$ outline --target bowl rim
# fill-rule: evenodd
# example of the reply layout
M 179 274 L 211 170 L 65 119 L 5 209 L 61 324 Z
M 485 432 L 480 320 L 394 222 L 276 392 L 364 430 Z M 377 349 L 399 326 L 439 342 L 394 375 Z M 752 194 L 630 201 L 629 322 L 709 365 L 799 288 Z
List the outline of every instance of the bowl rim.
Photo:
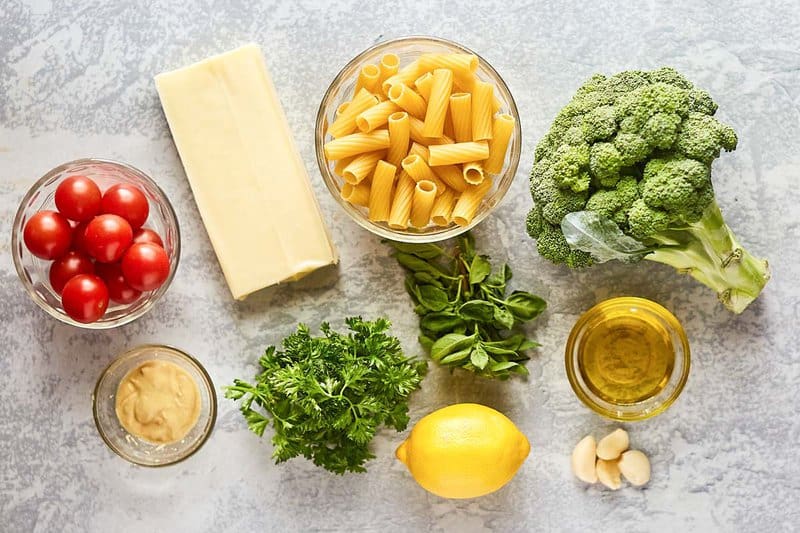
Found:
M 180 224 L 173 206 L 163 189 L 147 174 L 138 168 L 125 162 L 111 159 L 89 157 L 72 160 L 61 164 L 51 169 L 30 186 L 20 201 L 12 223 L 11 255 L 19 278 L 31 299 L 48 314 L 61 322 L 71 326 L 89 330 L 101 330 L 112 329 L 129 323 L 148 313 L 163 296 L 171 284 L 178 269 L 180 260 L 181 244 Z M 168 216 L 175 222 L 175 233 L 174 258 L 168 277 L 151 300 L 136 312 L 127 314 L 112 321 L 104 322 L 81 323 L 58 311 L 44 300 L 33 288 L 26 277 L 20 254 L 16 253 L 19 249 L 21 234 L 23 230 L 21 223 L 25 212 L 25 207 L 31 199 L 49 179 L 75 165 L 108 164 L 127 170 L 154 188 L 164 201 Z
M 680 396 L 687 382 L 691 367 L 691 354 L 687 336 L 681 323 L 673 313 L 660 304 L 646 298 L 631 296 L 617 296 L 600 301 L 584 312 L 576 322 L 569 334 L 565 350 L 565 368 L 570 386 L 577 397 L 589 408 L 596 413 L 613 420 L 625 422 L 640 421 L 655 417 L 668 409 Z M 613 410 L 596 403 L 581 385 L 578 376 L 579 371 L 574 360 L 577 333 L 584 330 L 593 311 L 602 305 L 608 305 L 610 301 L 617 305 L 635 305 L 649 313 L 657 315 L 672 328 L 680 341 L 682 350 L 675 350 L 677 356 L 678 352 L 682 353 L 682 369 L 675 382 L 673 391 L 651 409 L 644 411 L 629 411 Z
M 218 399 L 212 378 L 203 365 L 194 357 L 180 349 L 168 344 L 147 343 L 132 347 L 117 356 L 103 369 L 98 378 L 91 394 L 93 419 L 98 433 L 106 445 L 118 456 L 135 465 L 150 468 L 158 468 L 177 464 L 191 457 L 203 447 L 213 432 L 216 425 Z M 112 369 L 134 355 L 138 352 L 147 349 L 164 349 L 185 360 L 199 371 L 204 385 L 208 391 L 210 400 L 209 415 L 203 435 L 193 447 L 188 449 L 188 453 L 180 456 L 172 461 L 160 463 L 146 463 L 140 462 L 129 456 L 111 442 L 101 424 L 98 415 L 98 392 L 101 384 Z
M 433 243 L 450 239 L 469 231 L 486 219 L 503 201 L 515 179 L 519 166 L 523 144 L 523 139 L 519 111 L 514 98 L 505 80 L 484 57 L 464 45 L 445 38 L 427 35 L 408 35 L 378 42 L 365 49 L 350 60 L 341 68 L 326 89 L 318 108 L 315 123 L 315 158 L 326 187 L 334 199 L 353 221 L 371 233 L 383 238 L 398 242 L 413 243 Z M 345 73 L 353 66 L 361 62 L 368 56 L 378 51 L 404 43 L 417 44 L 425 44 L 425 42 L 447 46 L 478 57 L 479 64 L 491 74 L 494 82 L 502 87 L 508 96 L 508 111 L 515 119 L 514 135 L 518 139 L 519 153 L 509 161 L 509 166 L 502 175 L 511 175 L 505 185 L 494 192 L 497 196 L 493 206 L 482 213 L 477 213 L 469 225 L 461 226 L 453 224 L 437 230 L 425 233 L 413 233 L 395 230 L 376 225 L 362 216 L 357 216 L 352 212 L 355 208 L 342 199 L 339 190 L 334 187 L 334 179 L 321 148 L 324 143 L 325 134 L 323 129 L 329 95 L 332 89 L 341 85 L 346 79 Z

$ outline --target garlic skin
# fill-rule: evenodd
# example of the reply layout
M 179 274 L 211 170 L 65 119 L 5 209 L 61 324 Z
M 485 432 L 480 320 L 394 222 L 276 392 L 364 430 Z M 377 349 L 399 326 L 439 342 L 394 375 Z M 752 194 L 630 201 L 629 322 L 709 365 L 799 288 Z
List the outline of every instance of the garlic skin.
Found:
M 644 485 L 650 480 L 651 470 L 651 466 L 649 460 L 645 454 L 638 450 L 629 450 L 622 454 L 618 462 L 618 468 L 624 478 L 634 486 L 640 486 Z
M 596 458 L 596 442 L 593 436 L 587 434 L 575 447 L 572 454 L 571 461 L 572 470 L 575 476 L 582 481 L 588 483 L 596 483 L 598 479 L 595 466 Z
M 623 452 L 628 449 L 629 443 L 629 437 L 627 432 L 623 429 L 619 428 L 600 440 L 596 449 L 596 453 L 598 458 L 608 461 L 614 460 L 620 457 Z

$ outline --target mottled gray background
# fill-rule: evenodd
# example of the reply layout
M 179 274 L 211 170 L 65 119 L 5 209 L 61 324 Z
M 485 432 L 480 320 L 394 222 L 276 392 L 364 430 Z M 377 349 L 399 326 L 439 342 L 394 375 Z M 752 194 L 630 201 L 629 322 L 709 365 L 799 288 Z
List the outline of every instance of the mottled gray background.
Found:
M 797 397 L 800 390 L 798 261 L 800 97 L 800 7 L 796 1 L 500 2 L 257 2 L 21 2 L 0 1 L 0 235 L 0 347 L 0 531 L 537 531 L 791 531 L 800 528 L 800 423 Z M 337 70 L 356 53 L 380 39 L 409 34 L 433 34 L 457 40 L 484 55 L 506 79 L 519 105 L 526 144 L 517 179 L 502 207 L 477 230 L 478 241 L 497 259 L 508 258 L 516 274 L 514 285 L 543 293 L 552 306 L 532 330 L 544 345 L 530 365 L 530 380 L 496 384 L 434 369 L 412 401 L 412 422 L 434 409 L 458 401 L 482 401 L 507 413 L 531 439 L 532 453 L 512 483 L 494 495 L 471 501 L 447 501 L 423 492 L 392 455 L 404 435 L 386 431 L 373 441 L 377 456 L 366 475 L 333 476 L 300 459 L 275 467 L 269 442 L 251 435 L 232 403 L 222 399 L 217 430 L 200 454 L 175 467 L 153 470 L 133 467 L 111 453 L 98 437 L 91 418 L 90 393 L 100 371 L 119 352 L 143 342 L 173 343 L 202 359 L 219 387 L 237 377 L 250 377 L 262 349 L 291 331 L 298 321 L 338 320 L 347 314 L 389 315 L 408 352 L 416 351 L 416 321 L 402 288 L 402 274 L 379 241 L 350 221 L 329 196 L 313 166 L 313 120 L 322 94 Z M 570 93 L 594 71 L 677 66 L 718 100 L 721 117 L 740 132 L 740 148 L 714 164 L 719 200 L 730 224 L 752 252 L 769 256 L 775 276 L 759 301 L 740 317 L 727 313 L 708 290 L 660 265 L 603 265 L 578 274 L 539 259 L 522 226 L 530 202 L 525 181 L 535 143 Z M 251 41 L 260 43 L 342 258 L 338 274 L 266 291 L 243 303 L 232 302 L 204 230 L 151 82 L 153 75 Z M 10 255 L 11 218 L 21 197 L 34 179 L 61 162 L 88 155 L 126 160 L 152 174 L 172 199 L 180 219 L 184 246 L 180 268 L 170 291 L 151 314 L 111 332 L 89 332 L 63 325 L 48 317 L 29 300 L 15 274 Z M 628 425 L 634 445 L 650 454 L 654 474 L 648 487 L 613 493 L 574 481 L 567 456 L 578 438 L 614 427 L 579 404 L 562 369 L 565 338 L 579 314 L 596 302 L 614 295 L 641 295 L 663 303 L 684 322 L 693 348 L 693 370 L 683 395 L 668 412 L 652 420 Z

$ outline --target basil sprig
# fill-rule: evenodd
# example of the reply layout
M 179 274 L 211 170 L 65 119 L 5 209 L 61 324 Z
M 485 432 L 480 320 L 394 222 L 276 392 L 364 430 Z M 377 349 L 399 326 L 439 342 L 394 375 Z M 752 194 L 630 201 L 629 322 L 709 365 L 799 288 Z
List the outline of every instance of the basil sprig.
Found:
M 432 244 L 412 244 L 391 242 L 397 261 L 409 272 L 404 285 L 415 305 L 414 311 L 420 316 L 420 342 L 430 353 L 432 359 L 442 365 L 468 370 L 484 377 L 506 379 L 512 374 L 528 375 L 524 364 L 529 358 L 525 352 L 540 345 L 517 331 L 519 324 L 534 319 L 546 309 L 546 302 L 541 298 L 526 291 L 514 291 L 506 295 L 507 285 L 512 276 L 511 268 L 505 264 L 494 272 L 488 256 L 477 254 L 473 237 L 469 234 L 459 237 L 451 250 Z

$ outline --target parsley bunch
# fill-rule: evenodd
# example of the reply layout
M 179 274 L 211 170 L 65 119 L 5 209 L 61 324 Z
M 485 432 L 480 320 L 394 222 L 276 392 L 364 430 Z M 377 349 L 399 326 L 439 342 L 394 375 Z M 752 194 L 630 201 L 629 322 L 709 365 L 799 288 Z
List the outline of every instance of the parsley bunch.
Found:
M 320 327 L 323 336 L 314 338 L 306 325 L 300 324 L 295 332 L 284 339 L 281 351 L 270 345 L 259 361 L 262 372 L 256 376 L 253 384 L 237 379 L 225 389 L 225 397 L 241 401 L 240 409 L 252 431 L 261 437 L 271 419 L 274 428 L 273 445 L 273 458 L 279 463 L 301 455 L 333 473 L 364 472 L 364 462 L 374 457 L 367 446 L 381 425 L 403 431 L 408 423 L 408 396 L 418 388 L 426 369 L 426 362 L 404 357 L 398 339 L 386 333 L 391 324 L 384 318 L 365 322 L 360 316 L 345 319 L 350 333 L 344 334 L 333 331 L 327 322 Z
M 519 324 L 534 319 L 546 309 L 546 301 L 526 291 L 515 291 L 506 296 L 507 283 L 513 275 L 507 263 L 494 272 L 488 256 L 477 254 L 473 237 L 468 233 L 458 238 L 455 246 L 450 251 L 433 244 L 410 244 L 391 242 L 398 262 L 410 272 L 404 285 L 415 304 L 414 310 L 420 317 L 420 342 L 430 353 L 431 358 L 441 365 L 465 369 L 485 377 L 506 379 L 513 373 L 527 375 L 527 369 L 523 366 L 529 358 L 524 352 L 540 345 L 516 330 Z

